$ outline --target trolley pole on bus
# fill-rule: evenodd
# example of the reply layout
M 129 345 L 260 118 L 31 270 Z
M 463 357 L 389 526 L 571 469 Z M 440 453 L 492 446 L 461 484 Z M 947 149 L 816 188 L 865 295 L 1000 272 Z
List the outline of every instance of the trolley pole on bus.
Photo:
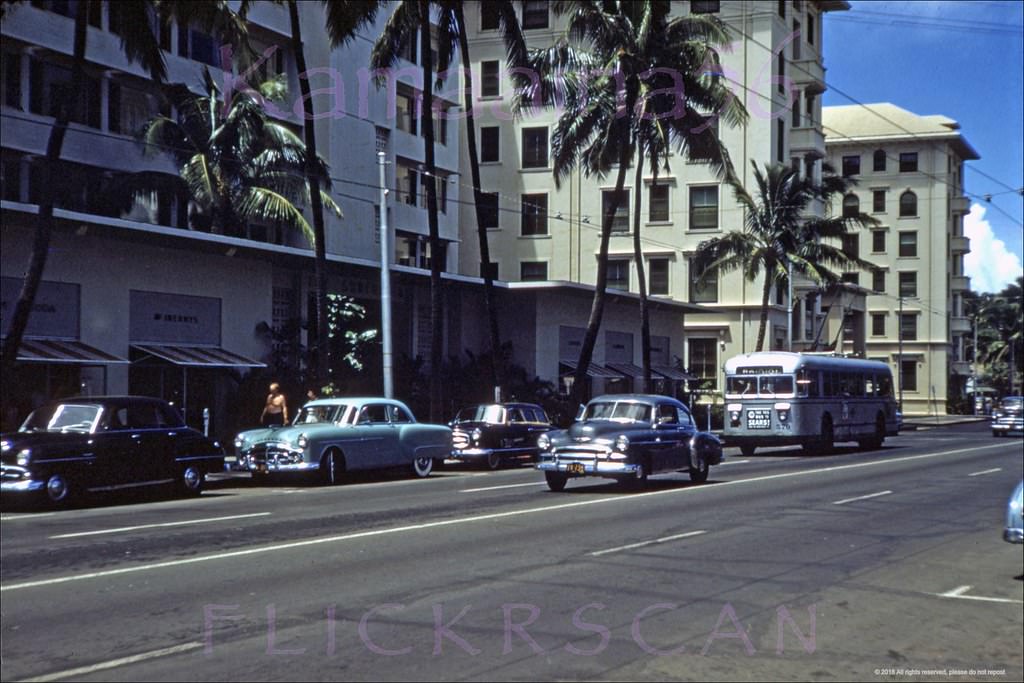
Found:
M 391 329 L 391 305 L 389 264 L 390 254 L 387 199 L 388 191 L 386 185 L 386 156 L 384 152 L 378 152 L 380 203 L 380 245 L 381 267 L 380 281 L 381 293 L 381 320 L 383 388 L 385 398 L 393 398 L 393 367 Z

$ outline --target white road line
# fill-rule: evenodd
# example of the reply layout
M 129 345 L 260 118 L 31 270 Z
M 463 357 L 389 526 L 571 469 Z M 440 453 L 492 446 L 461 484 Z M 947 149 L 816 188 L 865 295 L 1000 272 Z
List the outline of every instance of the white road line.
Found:
M 525 483 L 506 485 L 501 485 L 489 487 L 466 489 L 459 491 L 463 493 L 488 491 L 495 490 L 513 488 L 535 486 L 545 486 L 546 482 L 528 482 L 530 483 Z
M 838 501 L 832 503 L 836 505 L 840 505 L 856 501 L 865 500 L 881 496 L 887 495 L 892 493 L 891 489 L 875 493 L 857 497 L 845 499 Z
M 52 512 L 44 513 L 18 515 L 0 515 L 0 521 L 15 521 L 40 518 L 54 515 L 58 513 Z
M 151 524 L 72 533 L 49 536 L 49 539 L 63 539 L 124 532 L 153 528 L 181 526 L 239 519 L 267 516 L 273 514 L 269 512 L 256 513 L 201 519 Z
M 740 464 L 748 463 L 751 461 L 746 459 L 744 460 L 725 460 L 727 461 L 721 463 L 721 465 L 725 465 Z
M 698 530 L 676 535 L 643 542 L 636 543 L 588 553 L 594 557 L 616 552 L 648 546 L 700 535 L 707 533 L 707 530 Z
M 977 476 L 998 472 L 1002 470 L 1002 468 L 993 468 L 991 469 L 985 470 L 969 474 L 968 476 L 972 477 Z
M 997 603 L 1008 604 L 1024 604 L 1024 601 L 1014 599 L 980 596 L 969 596 L 964 594 L 973 587 L 969 585 L 964 585 L 945 593 L 937 594 L 932 594 L 939 597 Z
M 197 642 L 190 642 L 174 646 L 87 666 L 66 670 L 32 678 L 24 679 L 24 683 L 46 683 L 66 678 L 77 677 L 147 660 L 194 650 L 203 647 L 203 643 Z
M 794 472 L 789 472 L 728 481 L 706 486 L 691 486 L 684 488 L 671 488 L 623 496 L 593 498 L 569 503 L 445 520 L 327 537 L 313 538 L 295 542 L 254 548 L 89 573 L 85 573 L 13 584 L 0 585 L 0 593 L 4 592 L 126 574 L 232 558 L 245 557 L 267 553 L 373 537 L 501 519 L 595 505 L 616 504 L 636 505 L 639 499 L 669 495 L 688 495 L 700 492 L 720 489 L 724 487 L 870 467 L 882 466 L 1005 447 L 1002 443 L 992 445 L 940 451 L 924 454 Z

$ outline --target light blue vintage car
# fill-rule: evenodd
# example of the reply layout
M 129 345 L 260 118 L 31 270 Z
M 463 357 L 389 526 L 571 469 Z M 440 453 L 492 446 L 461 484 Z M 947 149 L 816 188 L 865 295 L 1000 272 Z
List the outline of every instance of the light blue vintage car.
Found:
M 234 444 L 239 461 L 258 479 L 278 473 L 316 472 L 325 484 L 339 483 L 347 472 L 379 469 L 411 467 L 418 477 L 428 477 L 436 461 L 445 459 L 450 448 L 451 430 L 447 426 L 418 423 L 407 406 L 400 401 L 381 398 L 331 398 L 311 401 L 302 408 L 291 425 L 245 431 L 237 435 Z

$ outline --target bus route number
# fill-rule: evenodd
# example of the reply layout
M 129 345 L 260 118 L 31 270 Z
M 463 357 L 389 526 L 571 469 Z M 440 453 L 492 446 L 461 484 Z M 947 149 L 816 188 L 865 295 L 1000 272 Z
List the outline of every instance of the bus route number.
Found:
M 769 409 L 749 409 L 746 414 L 747 420 L 747 429 L 771 429 L 771 413 Z

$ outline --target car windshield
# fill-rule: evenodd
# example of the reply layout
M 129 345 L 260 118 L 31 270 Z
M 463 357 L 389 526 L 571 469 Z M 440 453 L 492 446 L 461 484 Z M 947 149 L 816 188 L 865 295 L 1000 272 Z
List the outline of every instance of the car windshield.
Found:
M 293 423 L 295 425 L 323 423 L 329 423 L 336 422 L 347 410 L 347 405 L 324 404 L 319 405 L 306 405 L 300 410 Z
M 94 431 L 103 408 L 98 405 L 62 403 L 42 407 L 33 412 L 19 430 L 23 432 L 39 431 L 56 432 L 73 432 L 90 433 Z
M 473 422 L 482 422 L 492 424 L 503 424 L 505 420 L 505 409 L 500 405 L 493 405 L 481 405 L 471 408 L 466 408 L 459 412 L 455 420 L 456 423 Z
M 627 422 L 650 422 L 652 411 L 651 406 L 641 403 L 625 401 L 601 401 L 588 404 L 582 416 L 582 420 L 605 420 Z
M 1001 405 L 1002 409 L 1015 412 L 1020 412 L 1024 406 L 1024 400 L 1020 397 L 1011 397 L 1009 398 L 1003 398 Z

